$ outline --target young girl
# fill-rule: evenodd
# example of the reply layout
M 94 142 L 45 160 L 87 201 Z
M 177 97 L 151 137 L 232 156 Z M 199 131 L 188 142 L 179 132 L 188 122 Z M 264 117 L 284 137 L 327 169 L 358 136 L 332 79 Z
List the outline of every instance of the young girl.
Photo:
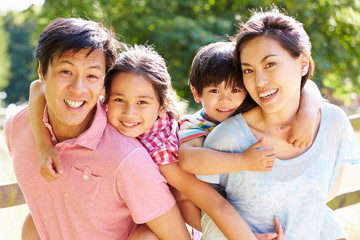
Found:
M 115 67 L 109 72 L 105 79 L 105 95 L 104 102 L 108 115 L 108 121 L 124 135 L 137 138 L 148 151 L 155 163 L 159 165 L 160 172 L 164 175 L 170 185 L 175 188 L 173 192 L 185 221 L 196 229 L 201 230 L 200 221 L 200 212 L 195 204 L 217 222 L 219 227 L 229 239 L 256 239 L 254 234 L 229 202 L 219 195 L 210 185 L 199 180 L 193 175 L 182 170 L 177 162 L 178 141 L 176 135 L 178 127 L 177 120 L 183 110 L 171 85 L 171 79 L 168 73 L 164 59 L 150 47 L 140 46 L 135 46 L 125 50 L 120 56 Z M 37 91 L 33 85 L 30 103 L 30 107 L 34 108 L 32 118 L 35 133 L 37 137 L 41 154 L 41 172 L 47 181 L 55 180 L 62 174 L 60 161 L 56 151 L 43 134 L 39 134 L 42 127 L 37 116 L 41 116 L 41 112 L 36 113 L 36 108 L 40 108 L 38 95 L 42 96 L 41 91 Z M 131 239 L 144 239 L 144 236 L 155 239 L 157 238 L 146 225 L 141 225 L 133 235 Z M 266 234 L 257 236 L 261 239 L 274 239 L 277 234 Z M 193 230 L 193 238 L 198 239 L 197 232 Z

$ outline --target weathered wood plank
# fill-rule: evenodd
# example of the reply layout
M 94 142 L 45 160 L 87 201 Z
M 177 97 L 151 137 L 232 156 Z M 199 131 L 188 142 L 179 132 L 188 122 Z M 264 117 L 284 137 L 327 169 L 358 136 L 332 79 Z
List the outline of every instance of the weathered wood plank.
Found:
M 358 190 L 356 191 L 350 192 L 342 194 L 337 196 L 327 204 L 330 208 L 334 210 L 349 206 L 358 203 L 360 203 L 360 190 Z
M 0 208 L 4 208 L 12 206 L 15 206 L 26 203 L 21 191 L 17 183 L 15 182 L 7 184 L 1 185 L 0 186 Z

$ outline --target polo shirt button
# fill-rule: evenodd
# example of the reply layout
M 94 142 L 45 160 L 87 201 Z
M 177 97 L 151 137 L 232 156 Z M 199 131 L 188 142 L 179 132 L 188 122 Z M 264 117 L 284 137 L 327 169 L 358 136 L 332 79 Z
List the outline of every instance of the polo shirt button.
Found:
M 86 181 L 89 177 L 88 176 L 88 175 L 85 174 L 83 177 Z

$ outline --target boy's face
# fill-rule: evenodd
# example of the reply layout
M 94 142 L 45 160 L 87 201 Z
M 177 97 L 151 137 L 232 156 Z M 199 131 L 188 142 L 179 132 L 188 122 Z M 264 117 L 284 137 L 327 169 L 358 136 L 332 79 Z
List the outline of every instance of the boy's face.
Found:
M 40 79 L 42 80 L 44 88 L 44 92 L 47 102 L 50 122 L 54 128 L 65 130 L 80 132 L 86 129 L 91 121 L 93 116 L 93 109 L 98 100 L 103 88 L 105 72 L 105 57 L 104 53 L 98 50 L 94 51 L 88 56 L 89 49 L 83 49 L 76 53 L 71 50 L 64 53 L 59 57 L 55 57 L 49 64 L 45 76 L 43 76 L 41 64 L 39 66 L 38 71 Z
M 237 109 L 243 102 L 246 96 L 246 91 L 237 87 L 235 88 L 225 88 L 225 80 L 218 86 L 209 86 L 204 88 L 201 97 L 192 86 L 191 87 L 195 100 L 198 104 L 200 101 L 204 109 L 205 117 L 210 121 L 216 121 L 221 122 L 234 114 Z
M 115 75 L 110 87 L 110 95 L 108 103 L 108 120 L 119 132 L 128 137 L 137 137 L 151 128 L 157 120 L 158 116 L 162 117 L 165 112 L 165 110 L 161 107 L 154 89 L 151 83 L 140 75 L 132 73 L 126 73 L 122 72 Z

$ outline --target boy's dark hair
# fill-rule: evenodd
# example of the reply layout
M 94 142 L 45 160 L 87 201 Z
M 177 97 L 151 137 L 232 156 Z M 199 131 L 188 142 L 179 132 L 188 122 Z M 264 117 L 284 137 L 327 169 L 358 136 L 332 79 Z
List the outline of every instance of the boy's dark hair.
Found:
M 152 46 L 136 45 L 132 46 L 124 46 L 124 50 L 120 54 L 118 59 L 114 67 L 105 77 L 105 95 L 104 104 L 108 103 L 111 91 L 111 85 L 115 76 L 120 73 L 133 73 L 143 77 L 151 83 L 157 96 L 160 106 L 164 107 L 164 109 L 178 120 L 185 111 L 185 103 L 180 101 L 171 84 L 171 77 L 168 73 L 166 63 L 163 57 L 155 51 Z
M 200 97 L 204 88 L 212 85 L 217 86 L 225 81 L 227 87 L 237 87 L 244 88 L 236 78 L 235 69 L 233 65 L 233 54 L 235 47 L 235 42 L 216 42 L 202 47 L 198 52 L 194 58 L 192 64 L 191 71 L 189 79 L 189 85 L 193 86 L 199 95 Z
M 114 32 L 104 27 L 100 24 L 92 21 L 79 18 L 59 18 L 52 21 L 42 32 L 38 40 L 35 52 L 35 57 L 42 67 L 44 77 L 48 68 L 48 64 L 52 62 L 55 57 L 60 57 L 65 51 L 72 50 L 76 53 L 83 49 L 89 48 L 89 52 L 88 55 L 97 49 L 105 54 L 106 72 L 108 72 L 115 64 L 117 52 L 118 42 L 115 38 Z

